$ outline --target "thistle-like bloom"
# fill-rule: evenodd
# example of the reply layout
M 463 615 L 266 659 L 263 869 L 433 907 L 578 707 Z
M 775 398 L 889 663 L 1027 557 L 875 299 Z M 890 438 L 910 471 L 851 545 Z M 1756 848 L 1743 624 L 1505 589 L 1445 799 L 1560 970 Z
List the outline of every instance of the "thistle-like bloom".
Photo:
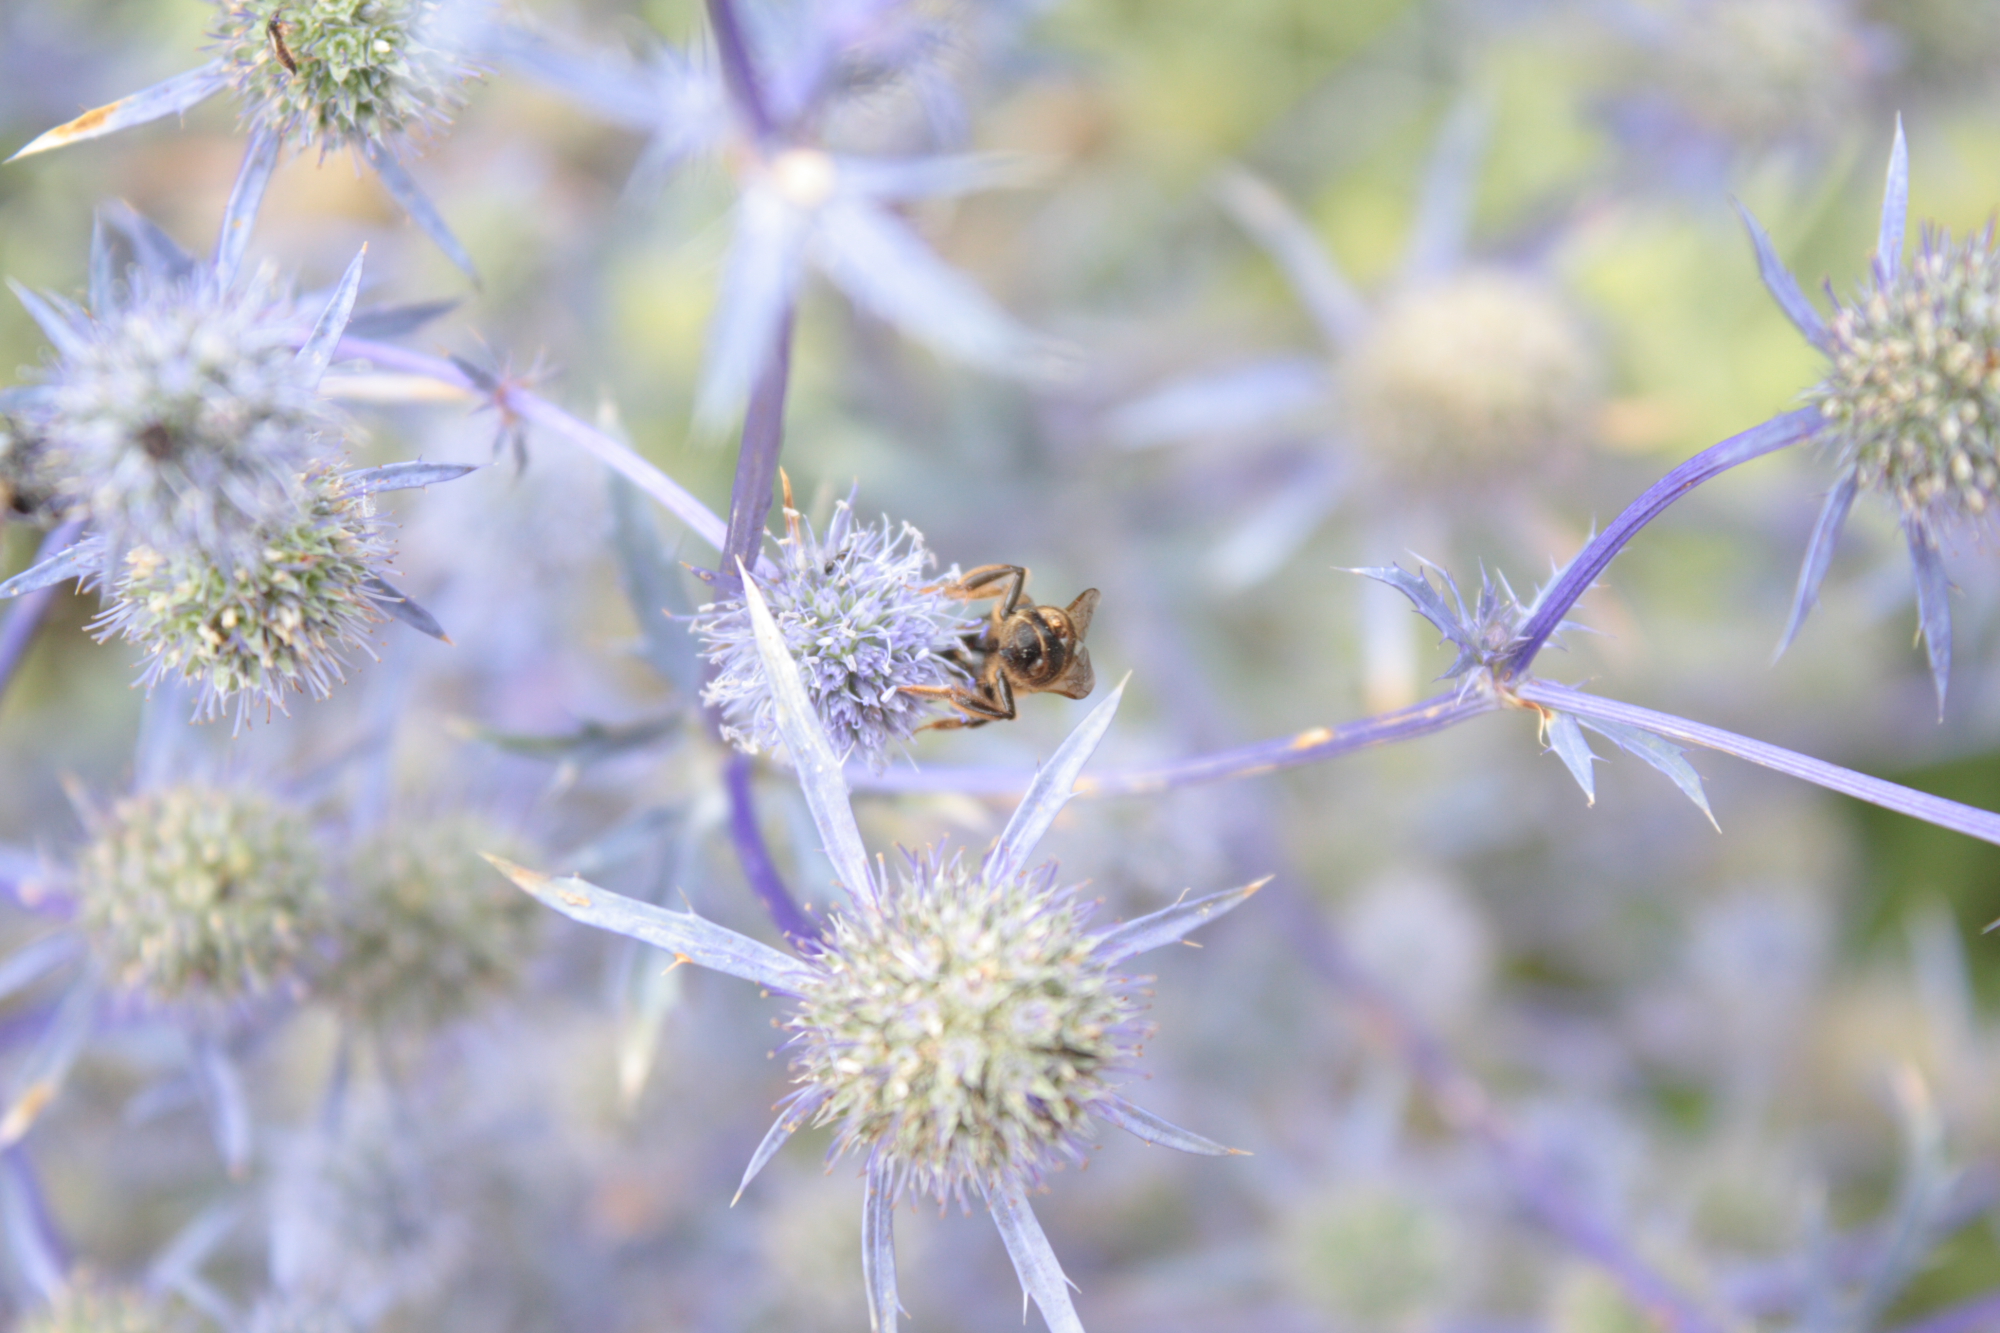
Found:
M 718 429 L 741 404 L 768 361 L 812 265 L 859 306 L 954 359 L 1029 379 L 1055 372 L 1066 355 L 1052 341 L 1022 326 L 965 276 L 942 261 L 900 215 L 900 207 L 920 199 L 956 196 L 1006 182 L 1018 169 L 992 155 L 884 158 L 828 151 L 818 137 L 843 51 L 853 46 L 856 27 L 882 23 L 897 6 L 864 6 L 852 14 L 837 5 L 811 4 L 787 12 L 784 30 L 774 23 L 752 33 L 764 77 L 747 93 L 755 108 L 729 96 L 721 68 L 700 54 L 662 48 L 639 65 L 621 54 L 580 55 L 543 36 L 511 32 L 502 40 L 511 62 L 607 120 L 651 136 L 634 181 L 650 184 L 685 162 L 719 156 L 739 183 L 734 238 L 722 277 L 695 414 L 705 430 Z
M 1744 211 L 1765 283 L 1788 317 L 1832 362 L 1828 377 L 1805 395 L 1824 420 L 1816 435 L 1830 447 L 1839 473 L 1810 539 L 1780 653 L 1790 644 L 1810 612 L 1856 494 L 1866 488 L 1895 503 L 1914 567 L 1919 620 L 1941 710 L 1947 689 L 1951 651 L 1949 584 L 1939 545 L 1949 531 L 1988 518 L 2000 500 L 2000 341 L 2000 263 L 1991 226 L 1961 242 L 1927 231 L 1915 263 L 1902 264 L 1908 197 L 1907 149 L 1899 118 L 1889 166 L 1875 254 L 1868 279 L 1849 305 L 1837 302 L 1830 322 L 1810 304 L 1754 219 Z
M 983 1197 L 1026 1289 L 1056 1333 L 1081 1333 L 1062 1272 L 1027 1197 L 1058 1158 L 1078 1155 L 1094 1122 L 1114 1125 L 1147 1142 L 1211 1156 L 1232 1151 L 1156 1117 L 1119 1097 L 1114 1079 L 1136 1059 L 1143 998 L 1123 966 L 1135 955 L 1174 941 L 1246 900 L 1259 884 L 1187 901 L 1121 925 L 1094 928 L 1075 890 L 1059 886 L 1055 866 L 1029 867 L 1030 854 L 1075 789 L 1076 779 L 1115 713 L 1123 685 L 1094 710 L 1048 761 L 992 849 L 976 864 L 929 849 L 916 853 L 894 884 L 872 870 L 860 840 L 837 755 L 764 598 L 745 576 L 748 613 L 784 737 L 827 854 L 849 896 L 812 952 L 796 958 L 695 916 L 620 897 L 577 878 L 554 879 L 496 860 L 520 887 L 572 919 L 627 935 L 792 998 L 794 1092 L 751 1159 L 745 1186 L 794 1132 L 808 1124 L 835 1126 L 833 1155 L 853 1154 L 864 1161 L 863 1269 L 873 1323 L 879 1333 L 895 1333 L 898 1317 L 893 1240 L 893 1208 L 906 1189 L 943 1199 Z
M 327 904 L 317 847 L 305 820 L 251 790 L 187 783 L 127 798 L 101 817 L 93 839 L 76 860 L 75 883 L 82 928 L 104 970 L 118 984 L 164 1004 L 192 999 L 226 1004 L 261 992 L 293 975 L 308 946 L 324 927 Z
M 1495 488 L 1561 465 L 1588 438 L 1600 401 L 1600 365 L 1582 321 L 1553 284 L 1532 271 L 1472 261 L 1466 255 L 1471 203 L 1483 152 L 1485 116 L 1480 103 L 1469 99 L 1456 108 L 1440 132 L 1399 276 L 1377 299 L 1365 299 L 1326 251 L 1312 228 L 1269 183 L 1239 168 L 1227 169 L 1215 182 L 1217 199 L 1278 264 L 1321 337 L 1323 354 L 1270 357 L 1167 384 L 1119 407 L 1106 422 L 1111 437 L 1128 449 L 1211 438 L 1239 450 L 1246 439 L 1274 450 L 1288 475 L 1222 542 L 1213 575 L 1228 588 L 1251 585 L 1274 572 L 1363 474 L 1368 481 L 1432 503 L 1472 494 L 1486 507 Z M 1301 432 L 1326 446 L 1317 456 L 1296 460 L 1286 456 Z
M 386 621 L 399 596 L 381 577 L 392 551 L 369 502 L 342 474 L 320 469 L 302 480 L 303 502 L 294 516 L 267 525 L 256 533 L 262 547 L 256 560 L 227 566 L 196 550 L 170 556 L 145 545 L 128 548 L 116 576 L 103 587 L 107 605 L 90 627 L 101 641 L 118 635 L 143 650 L 139 680 L 149 691 L 163 680 L 176 677 L 195 689 L 194 716 L 211 721 L 232 710 L 239 731 L 259 705 L 285 712 L 288 696 L 301 693 L 324 700 L 344 674 L 347 654 L 365 645 L 370 627 Z
M 463 815 L 394 824 L 362 843 L 349 858 L 346 891 L 332 907 L 333 962 L 313 983 L 313 990 L 355 1021 L 377 1032 L 421 1033 L 452 1023 L 515 984 L 529 960 L 540 917 L 526 899 L 495 883 L 476 857 L 480 849 L 506 845 L 509 840 L 482 819 Z
M 471 55 L 484 27 L 484 5 L 474 0 L 216 0 L 218 16 L 211 33 L 216 53 L 207 63 L 49 130 L 16 152 L 8 161 L 182 113 L 226 88 L 237 94 L 240 119 L 251 135 L 228 209 L 216 266 L 225 279 L 232 277 L 271 174 L 287 143 L 329 151 L 351 147 L 367 159 L 391 194 L 460 269 L 475 277 L 471 260 L 401 163 L 414 139 L 445 124 L 464 100 L 463 87 L 482 71 Z
M 877 526 L 855 522 L 850 500 L 839 502 L 823 538 L 791 506 L 787 495 L 786 537 L 779 541 L 764 593 L 788 648 L 798 661 L 813 708 L 839 752 L 856 754 L 880 771 L 889 745 L 910 737 L 930 710 L 923 698 L 903 692 L 907 685 L 950 685 L 962 675 L 938 654 L 973 624 L 964 618 L 963 606 L 926 581 L 935 560 L 920 532 L 905 522 L 897 528 L 885 515 Z M 740 597 L 704 606 L 694 624 L 716 673 L 702 694 L 705 703 L 722 709 L 724 737 L 751 753 L 778 748 L 782 739 L 777 706 L 757 646 L 746 600 Z

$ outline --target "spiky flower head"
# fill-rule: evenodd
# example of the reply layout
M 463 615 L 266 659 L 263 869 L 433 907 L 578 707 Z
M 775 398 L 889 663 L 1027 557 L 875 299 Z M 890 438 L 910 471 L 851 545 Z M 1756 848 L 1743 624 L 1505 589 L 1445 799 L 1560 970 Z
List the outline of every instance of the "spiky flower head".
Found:
M 1393 472 L 1428 484 L 1470 474 L 1491 478 L 1544 464 L 1585 435 L 1597 403 L 1598 366 L 1575 314 L 1545 285 L 1528 276 L 1478 267 L 1408 290 L 1390 302 L 1341 370 L 1342 397 L 1361 437 Z
M 797 660 L 810 700 L 838 752 L 857 754 L 879 770 L 889 744 L 910 737 L 929 709 L 923 699 L 902 692 L 905 686 L 938 686 L 964 679 L 939 653 L 969 626 L 959 603 L 925 581 L 935 561 L 918 529 L 882 518 L 878 526 L 855 522 L 849 501 L 838 503 L 824 538 L 788 505 L 787 536 L 776 544 L 772 569 L 759 574 L 762 590 L 787 646 Z M 724 737 L 752 754 L 781 745 L 775 706 L 742 597 L 705 605 L 694 623 L 715 674 L 703 695 L 704 702 L 722 708 Z
M 1984 517 L 2000 498 L 2000 291 L 2000 262 L 1991 226 L 1958 243 L 1947 234 L 1926 234 L 1918 257 L 1906 268 L 1878 269 L 1853 302 L 1840 307 L 1827 324 L 1831 371 L 1807 396 L 1827 422 L 1822 432 L 1861 486 L 1893 497 L 1904 512 L 1935 520 Z
M 516 841 L 479 816 L 461 814 L 392 824 L 358 847 L 349 862 L 347 892 L 332 912 L 335 961 L 313 987 L 345 1013 L 377 1031 L 426 1031 L 458 1020 L 515 984 L 529 959 L 540 917 L 531 900 L 495 880 L 477 854 L 482 850 L 511 850 Z
M 190 1333 L 197 1326 L 182 1307 L 172 1301 L 126 1288 L 111 1286 L 87 1274 L 78 1274 L 44 1307 L 25 1313 L 15 1325 L 16 1333 Z
M 102 817 L 94 838 L 78 858 L 75 877 L 82 926 L 98 958 L 116 982 L 158 1001 L 209 1000 L 224 1003 L 255 994 L 290 976 L 324 922 L 326 902 L 317 847 L 303 818 L 251 790 L 188 782 L 127 798 Z
M 87 314 L 73 310 L 48 376 L 47 469 L 58 477 L 66 500 L 85 507 L 116 548 L 139 544 L 170 555 L 196 548 L 226 562 L 255 554 L 258 530 L 298 507 L 300 475 L 339 447 L 339 421 L 315 391 L 320 367 L 301 363 L 296 352 L 298 316 L 271 269 L 262 269 L 239 290 L 223 290 L 205 272 L 173 276 L 135 265 L 126 291 Z
M 897 881 L 874 903 L 835 917 L 815 963 L 820 977 L 786 1025 L 797 1034 L 796 1080 L 821 1103 L 815 1122 L 836 1125 L 836 1149 L 883 1153 L 903 1183 L 941 1199 L 976 1189 L 1036 1182 L 1043 1165 L 1059 1154 L 1077 1157 L 1090 1114 L 1112 1096 L 1106 1076 L 1135 1060 L 1146 1032 L 1132 984 L 1097 953 L 1097 938 L 1085 931 L 1088 907 L 1071 888 L 1057 886 L 1055 865 L 995 880 L 975 865 L 926 849 L 910 856 Z
M 1661 62 L 1656 74 L 1685 116 L 1715 131 L 1746 140 L 1766 139 L 1801 129 L 1818 129 L 1835 120 L 1853 104 L 1867 61 L 1865 40 L 1847 0 L 1682 0 L 1662 34 Z
M 466 54 L 473 7 L 454 0 L 240 0 L 224 4 L 213 36 L 220 65 L 237 90 L 245 122 L 325 152 L 371 143 L 396 149 L 413 135 L 444 125 L 464 102 L 463 85 L 483 71 Z
M 238 729 L 258 705 L 284 711 L 287 695 L 304 692 L 323 700 L 344 676 L 345 654 L 364 643 L 367 628 L 386 619 L 379 606 L 395 596 L 379 578 L 392 552 L 367 497 L 351 494 L 341 474 L 322 468 L 303 477 L 301 503 L 292 515 L 258 529 L 255 558 L 229 565 L 193 548 L 174 555 L 145 545 L 130 547 L 107 590 L 107 607 L 90 626 L 102 642 L 116 634 L 144 651 L 139 681 L 149 688 L 175 677 L 195 688 L 195 717 L 211 721 L 233 707 Z

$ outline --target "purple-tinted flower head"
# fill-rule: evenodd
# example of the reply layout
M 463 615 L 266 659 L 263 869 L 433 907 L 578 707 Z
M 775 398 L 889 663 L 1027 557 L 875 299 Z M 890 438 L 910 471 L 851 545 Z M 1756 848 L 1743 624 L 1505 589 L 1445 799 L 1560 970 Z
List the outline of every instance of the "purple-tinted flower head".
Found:
M 482 71 L 466 53 L 471 20 L 468 5 L 434 0 L 239 0 L 224 4 L 212 33 L 221 67 L 237 94 L 244 122 L 322 152 L 371 143 L 398 149 L 413 136 L 445 123 L 464 101 L 463 86 Z
M 101 641 L 117 635 L 143 649 L 141 681 L 148 689 L 174 677 L 194 687 L 196 718 L 210 721 L 232 711 L 239 730 L 259 705 L 284 712 L 288 696 L 303 693 L 324 700 L 344 674 L 348 653 L 365 646 L 369 627 L 386 620 L 385 608 L 397 597 L 382 580 L 392 549 L 368 497 L 354 493 L 343 475 L 323 468 L 302 477 L 298 509 L 255 530 L 256 559 L 225 565 L 196 548 L 172 554 L 142 544 L 129 547 L 102 586 L 107 605 L 92 626 Z M 102 537 L 85 539 L 101 547 Z
M 1097 951 L 1098 936 L 1086 929 L 1090 909 L 1073 889 L 1057 885 L 1055 865 L 996 879 L 959 855 L 917 852 L 869 909 L 834 916 L 814 963 L 818 976 L 785 1026 L 796 1034 L 793 1071 L 802 1099 L 819 1105 L 814 1123 L 836 1125 L 836 1150 L 883 1155 L 896 1167 L 898 1183 L 943 1199 L 1003 1185 L 1035 1185 L 1044 1163 L 1060 1156 L 1079 1159 L 1090 1116 L 1112 1098 L 1110 1075 L 1133 1064 L 1147 1031 L 1134 984 Z
M 1938 521 L 1985 517 L 2000 501 L 2000 262 L 1991 226 L 1961 241 L 1928 232 L 1913 263 L 1901 267 L 1889 256 L 1853 300 L 1840 306 L 1827 323 L 1831 370 L 1806 397 L 1827 421 L 1821 432 L 1862 488 L 1891 497 L 1902 511 Z
M 962 603 L 947 597 L 927 580 L 935 560 L 916 528 L 884 518 L 876 526 L 855 521 L 849 501 L 839 502 L 824 537 L 788 506 L 787 536 L 776 544 L 773 570 L 765 576 L 764 593 L 790 651 L 796 656 L 815 710 L 840 751 L 854 753 L 879 769 L 891 744 L 909 738 L 930 710 L 921 698 L 903 692 L 905 686 L 950 684 L 962 676 L 938 654 L 966 627 Z M 694 624 L 716 674 L 704 692 L 704 702 L 722 708 L 725 737 L 752 754 L 781 744 L 776 710 L 742 597 L 705 606 Z
M 1367 337 L 1358 341 L 1339 370 L 1340 393 L 1357 431 L 1390 472 L 1435 486 L 1471 474 L 1491 476 L 1538 468 L 1585 437 L 1597 406 L 1598 370 L 1595 356 L 1575 316 L 1549 285 L 1523 273 L 1475 266 L 1399 292 L 1382 306 Z
M 94 838 L 76 859 L 75 878 L 80 924 L 102 967 L 117 984 L 160 1002 L 203 1001 L 227 1004 L 289 980 L 324 923 L 327 902 L 316 843 L 306 822 L 299 815 L 248 789 L 184 783 L 127 798 L 95 818 Z
M 89 513 L 116 546 L 139 543 L 175 556 L 196 550 L 227 563 L 255 557 L 260 530 L 298 509 L 302 473 L 340 447 L 339 421 L 316 392 L 320 367 L 301 363 L 297 353 L 298 316 L 271 269 L 262 270 L 240 290 L 225 290 L 200 270 L 176 275 L 136 265 L 119 291 L 97 291 L 89 313 L 54 302 L 31 305 L 62 322 L 52 333 L 58 356 L 46 372 L 46 465 L 66 500 Z

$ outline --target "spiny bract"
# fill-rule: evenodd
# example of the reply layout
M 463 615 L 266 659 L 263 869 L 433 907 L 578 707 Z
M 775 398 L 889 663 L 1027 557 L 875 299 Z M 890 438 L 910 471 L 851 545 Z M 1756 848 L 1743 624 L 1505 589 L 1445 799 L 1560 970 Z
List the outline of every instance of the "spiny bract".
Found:
M 241 789 L 187 783 L 128 798 L 115 805 L 76 862 L 76 887 L 84 933 L 114 981 L 162 1003 L 194 998 L 228 1002 L 259 992 L 288 977 L 325 920 L 325 899 L 317 847 L 305 820 L 260 795 Z
M 378 605 L 388 595 L 378 578 L 391 553 L 366 497 L 351 495 L 339 473 L 322 469 L 304 478 L 305 505 L 291 520 L 262 530 L 256 559 L 228 567 L 194 550 L 175 556 L 144 545 L 128 549 L 104 610 L 91 626 L 101 641 L 117 635 L 140 646 L 146 655 L 139 682 L 150 688 L 173 676 L 195 687 L 197 718 L 213 720 L 233 704 L 239 729 L 259 702 L 284 712 L 287 693 L 305 692 L 322 700 L 344 676 L 345 653 L 364 644 L 367 628 L 386 619 Z
M 463 59 L 462 34 L 453 30 L 466 6 L 443 0 L 251 0 L 227 5 L 213 33 L 221 62 L 241 96 L 243 119 L 327 152 L 363 143 L 395 145 L 415 132 L 445 123 L 464 99 L 459 87 L 479 71 Z
M 1032 1183 L 1055 1152 L 1076 1157 L 1091 1109 L 1112 1095 L 1105 1075 L 1134 1061 L 1146 1032 L 1130 982 L 1097 955 L 1098 939 L 1084 931 L 1089 907 L 1055 881 L 1054 864 L 997 882 L 956 856 L 946 860 L 925 848 L 875 904 L 836 916 L 814 964 L 821 976 L 786 1025 L 797 1034 L 796 1081 L 825 1098 L 815 1122 L 837 1124 L 837 1149 L 881 1150 L 904 1183 L 942 1199 L 975 1188 Z
M 1935 518 L 1976 517 L 1986 514 L 2000 495 L 2000 262 L 1991 227 L 1957 244 L 1947 236 L 1927 236 L 1920 254 L 1908 268 L 1871 283 L 1853 304 L 1842 306 L 1828 323 L 1832 373 L 1807 395 L 1828 423 L 1822 434 L 1836 446 L 1862 486 L 1893 496 L 1906 513 Z

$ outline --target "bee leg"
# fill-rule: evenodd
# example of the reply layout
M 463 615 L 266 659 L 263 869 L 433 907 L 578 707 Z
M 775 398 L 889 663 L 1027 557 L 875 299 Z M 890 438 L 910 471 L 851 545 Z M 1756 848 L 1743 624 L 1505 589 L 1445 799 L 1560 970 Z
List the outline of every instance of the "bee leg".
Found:
M 992 721 L 1012 720 L 1016 715 L 1012 694 L 1002 677 L 997 692 L 984 685 L 975 691 L 958 686 L 901 686 L 899 693 L 940 700 L 949 706 L 958 709 L 963 716 L 935 719 L 922 725 L 918 730 L 944 730 L 978 727 Z
M 943 592 L 948 596 L 960 600 L 980 600 L 991 597 L 1001 598 L 995 613 L 995 623 L 1013 613 L 1020 604 L 1028 574 L 1025 568 L 1012 565 L 984 565 L 971 570 L 955 582 L 932 586 L 930 590 Z M 1001 585 L 1007 585 L 1004 592 L 1000 590 Z

